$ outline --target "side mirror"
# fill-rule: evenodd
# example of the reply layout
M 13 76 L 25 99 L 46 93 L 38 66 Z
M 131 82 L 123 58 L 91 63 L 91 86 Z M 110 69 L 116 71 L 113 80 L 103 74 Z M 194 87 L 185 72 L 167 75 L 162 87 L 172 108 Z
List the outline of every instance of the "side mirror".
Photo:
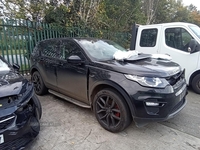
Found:
M 76 64 L 81 64 L 85 62 L 83 61 L 82 61 L 80 57 L 76 55 L 71 55 L 73 56 L 69 56 L 67 59 L 68 64 L 69 63 Z
M 14 63 L 13 65 L 13 69 L 18 72 L 19 72 L 20 68 L 20 66 L 18 64 Z
M 193 53 L 198 50 L 199 50 L 199 46 L 198 42 L 194 39 L 191 39 L 191 40 L 188 46 L 188 52 Z

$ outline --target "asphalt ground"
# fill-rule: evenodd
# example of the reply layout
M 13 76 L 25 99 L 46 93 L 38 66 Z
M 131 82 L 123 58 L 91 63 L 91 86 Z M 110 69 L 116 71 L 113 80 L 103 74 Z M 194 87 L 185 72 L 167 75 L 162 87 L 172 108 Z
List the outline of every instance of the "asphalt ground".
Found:
M 91 110 L 82 108 L 68 102 L 52 95 L 48 94 L 44 96 L 38 96 L 41 102 L 43 109 L 43 114 L 41 120 L 41 130 L 39 134 L 35 140 L 25 149 L 30 150 L 135 150 L 180 150 L 200 150 L 200 95 L 196 94 L 190 90 L 187 96 L 187 104 L 185 108 L 174 118 L 164 122 L 155 123 L 151 123 L 146 126 L 141 128 L 137 128 L 133 122 L 128 128 L 123 131 L 119 133 L 111 133 L 105 130 L 100 126 Z

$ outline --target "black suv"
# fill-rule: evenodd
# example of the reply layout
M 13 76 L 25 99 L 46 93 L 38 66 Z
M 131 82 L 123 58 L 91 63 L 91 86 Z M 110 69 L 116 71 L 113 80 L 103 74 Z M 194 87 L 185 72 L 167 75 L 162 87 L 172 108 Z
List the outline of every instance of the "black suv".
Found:
M 117 61 L 114 56 L 117 53 L 125 54 L 130 52 L 111 41 L 89 38 L 58 38 L 45 40 L 38 43 L 33 52 L 31 58 L 31 73 L 35 91 L 39 95 L 43 95 L 48 91 L 53 94 L 80 106 L 87 108 L 92 108 L 99 123 L 107 130 L 114 132 L 118 132 L 124 129 L 134 120 L 137 126 L 141 126 L 153 121 L 162 121 L 170 118 L 174 116 L 185 106 L 186 102 L 185 97 L 187 93 L 187 89 L 184 74 L 179 65 L 171 61 L 157 58 L 158 59 L 153 59 L 151 55 L 143 54 L 134 55 Z
M 0 56 L 0 150 L 15 150 L 22 149 L 39 134 L 40 126 L 39 120 L 42 114 L 42 110 L 40 102 L 34 93 L 33 84 L 19 74 L 18 72 L 20 68 L 16 63 L 12 66 L 5 61 L 5 59 Z

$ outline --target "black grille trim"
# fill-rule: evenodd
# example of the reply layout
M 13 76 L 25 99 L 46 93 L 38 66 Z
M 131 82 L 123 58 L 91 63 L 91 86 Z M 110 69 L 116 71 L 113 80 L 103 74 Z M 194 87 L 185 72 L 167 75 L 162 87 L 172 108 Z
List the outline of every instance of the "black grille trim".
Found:
M 29 137 L 25 137 L 25 136 L 11 141 L 9 141 L 0 145 L 0 150 L 18 150 L 18 149 L 23 147 L 28 144 L 31 140 L 31 138 Z
M 9 116 L 1 117 L 0 120 L 0 130 L 6 129 L 6 128 L 14 122 L 15 118 L 15 116 L 13 115 L 7 115 Z

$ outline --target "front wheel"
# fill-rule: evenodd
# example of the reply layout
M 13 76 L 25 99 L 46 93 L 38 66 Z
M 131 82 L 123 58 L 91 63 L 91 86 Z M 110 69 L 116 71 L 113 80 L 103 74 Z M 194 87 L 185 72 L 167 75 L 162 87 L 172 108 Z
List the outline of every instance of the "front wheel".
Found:
M 98 121 L 102 127 L 111 132 L 118 132 L 123 130 L 130 124 L 132 120 L 130 112 L 128 107 L 124 99 L 119 93 L 112 89 L 104 89 L 100 91 L 95 95 L 94 100 L 93 106 L 95 115 Z
M 192 87 L 194 91 L 198 94 L 200 94 L 200 74 L 199 74 L 195 76 L 192 81 Z

